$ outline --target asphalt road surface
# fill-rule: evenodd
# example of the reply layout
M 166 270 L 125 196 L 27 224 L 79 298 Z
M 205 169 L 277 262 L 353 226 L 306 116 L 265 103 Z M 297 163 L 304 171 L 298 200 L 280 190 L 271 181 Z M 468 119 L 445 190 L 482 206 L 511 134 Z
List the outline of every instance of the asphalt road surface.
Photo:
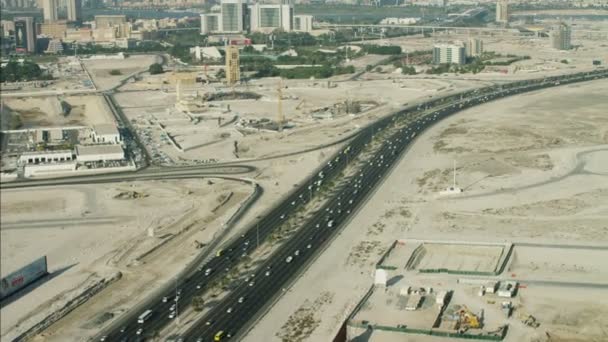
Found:
M 177 310 L 190 304 L 192 297 L 201 293 L 212 280 L 225 274 L 254 248 L 257 240 L 263 241 L 285 220 L 304 204 L 321 188 L 323 183 L 337 175 L 364 149 L 374 133 L 393 125 L 396 119 L 407 117 L 424 108 L 431 108 L 424 117 L 416 120 L 407 127 L 400 129 L 384 142 L 380 148 L 356 173 L 347 186 L 333 191 L 334 197 L 317 212 L 256 271 L 239 284 L 219 303 L 193 325 L 182 338 L 186 341 L 213 341 L 219 332 L 223 339 L 236 336 L 244 331 L 250 321 L 277 296 L 281 294 L 285 287 L 304 267 L 314 254 L 324 246 L 344 224 L 364 201 L 404 152 L 411 141 L 422 131 L 437 121 L 460 110 L 502 97 L 558 85 L 588 80 L 601 77 L 608 77 L 608 71 L 601 70 L 596 74 L 587 73 L 516 82 L 474 90 L 430 101 L 426 104 L 404 110 L 368 126 L 329 162 L 304 182 L 256 224 L 251 226 L 244 234 L 227 244 L 219 255 L 203 265 L 193 265 L 190 274 L 183 284 L 178 285 L 179 301 L 174 301 L 175 290 L 159 294 L 148 308 L 154 312 L 144 323 L 137 323 L 137 317 L 143 312 L 132 310 L 108 329 L 106 341 L 138 341 L 151 336 L 174 321 L 170 318 L 171 306 L 177 303 Z M 165 303 L 163 297 L 168 299 Z

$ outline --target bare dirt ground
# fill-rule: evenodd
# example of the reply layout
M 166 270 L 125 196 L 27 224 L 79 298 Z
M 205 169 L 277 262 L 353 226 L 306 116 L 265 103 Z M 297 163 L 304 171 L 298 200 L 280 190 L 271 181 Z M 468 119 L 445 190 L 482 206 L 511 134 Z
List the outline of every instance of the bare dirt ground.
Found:
M 592 68 L 592 61 L 597 58 L 605 65 L 608 61 L 608 46 L 605 42 L 608 29 L 608 23 L 604 20 L 592 20 L 576 19 L 576 25 L 572 29 L 572 45 L 576 48 L 562 51 L 551 48 L 551 40 L 547 37 L 527 37 L 509 32 L 502 33 L 490 32 L 475 32 L 472 28 L 471 32 L 440 32 L 431 37 L 411 36 L 361 42 L 363 44 L 387 44 L 400 45 L 405 52 L 422 51 L 429 51 L 435 43 L 459 41 L 466 41 L 471 37 L 479 38 L 483 41 L 484 51 L 491 51 L 505 55 L 530 56 L 529 60 L 523 60 L 504 67 L 487 67 L 483 72 L 476 74 L 446 74 L 438 76 L 423 74 L 410 76 L 391 74 L 392 78 L 418 78 L 422 77 L 438 79 L 465 79 L 503 81 L 533 77 L 542 75 L 561 74 L 567 72 L 576 72 Z M 559 21 L 554 18 L 539 21 L 538 25 L 549 28 Z M 367 73 L 363 76 L 375 79 L 387 76 L 375 73 Z M 383 66 L 388 71 L 395 69 L 391 66 Z
M 231 100 L 210 102 L 209 113 L 200 115 L 201 120 L 195 120 L 191 117 L 174 109 L 176 99 L 175 90 L 170 88 L 168 92 L 158 90 L 130 91 L 117 94 L 116 99 L 129 119 L 135 121 L 135 127 L 150 140 L 149 146 L 165 153 L 175 162 L 202 159 L 237 160 L 233 143 L 238 142 L 238 159 L 254 159 L 294 152 L 322 146 L 345 137 L 371 122 L 396 110 L 407 102 L 469 88 L 483 86 L 484 82 L 451 80 L 405 80 L 397 82 L 392 80 L 382 80 L 361 82 L 353 81 L 334 83 L 335 87 L 327 88 L 327 81 L 294 80 L 284 81 L 282 106 L 285 117 L 291 127 L 280 133 L 268 130 L 239 132 L 233 124 L 218 128 L 218 116 L 224 124 L 235 118 L 249 120 L 269 119 L 277 120 L 278 111 L 277 80 L 273 79 L 251 81 L 249 85 L 236 87 L 237 91 L 250 91 L 263 96 L 257 100 Z M 373 101 L 378 103 L 379 107 L 354 115 L 340 115 L 330 119 L 315 119 L 310 115 L 314 110 L 330 106 L 346 100 Z M 196 92 L 202 93 L 231 90 L 199 85 L 188 89 L 187 93 Z M 190 147 L 182 153 L 167 140 L 161 137 L 167 132 L 183 147 Z M 147 77 L 137 83 L 148 82 Z M 229 105 L 231 112 L 225 112 Z
M 107 59 L 83 60 L 83 64 L 91 76 L 98 90 L 103 90 L 108 89 L 119 84 L 120 81 L 129 75 L 137 72 L 147 70 L 149 66 L 157 61 L 157 57 L 154 55 L 133 55 L 123 59 Z M 121 73 L 118 75 L 111 75 L 110 71 L 117 70 Z
M 101 96 L 90 95 L 86 96 L 37 97 L 8 99 L 4 100 L 5 105 L 15 112 L 19 114 L 24 128 L 53 127 L 78 126 L 89 126 L 100 124 L 113 123 L 114 121 L 112 114 Z M 60 101 L 66 101 L 72 108 L 68 115 L 64 115 L 60 112 L 61 108 Z
M 185 258 L 191 258 L 198 252 L 193 244 L 195 240 L 207 244 L 220 228 L 220 222 L 227 219 L 252 190 L 249 186 L 237 182 L 214 180 L 210 183 L 199 180 L 139 182 L 129 184 L 114 184 L 107 186 L 76 186 L 30 190 L 2 190 L 1 240 L 2 244 L 1 264 L 3 276 L 36 258 L 45 255 L 48 259 L 50 276 L 32 291 L 2 307 L 2 338 L 10 339 L 46 315 L 82 290 L 82 286 L 89 285 L 118 271 L 123 273 L 123 278 L 85 305 L 85 310 L 76 310 L 81 319 L 76 326 L 58 324 L 45 334 L 51 340 L 65 341 L 68 336 L 85 336 L 96 328 L 95 324 L 84 324 L 105 307 L 112 306 L 119 311 L 154 288 L 150 284 L 160 284 L 180 270 Z M 154 229 L 155 237 L 148 237 L 148 229 Z M 89 310 L 96 305 L 98 310 Z M 220 206 L 229 196 L 229 200 Z M 172 267 L 175 263 L 181 267 Z
M 553 281 L 602 283 L 608 282 L 608 264 L 599 262 L 597 260 L 608 260 L 608 251 L 604 250 L 572 249 L 542 248 L 534 247 L 515 246 L 512 261 L 507 271 L 511 274 L 524 279 L 553 280 Z
M 443 269 L 465 271 L 492 272 L 496 270 L 503 248 L 502 246 L 447 245 L 430 243 L 423 245 L 420 251 L 420 256 L 412 266 L 412 268 L 419 269 Z
M 333 294 L 332 304 L 319 309 L 321 322 L 304 341 L 329 340 L 371 284 L 371 272 L 382 250 L 397 238 L 411 238 L 499 242 L 516 240 L 541 243 L 606 244 L 608 215 L 607 177 L 608 119 L 605 113 L 608 82 L 603 80 L 542 91 L 501 100 L 467 110 L 441 122 L 419 137 L 378 191 L 331 245 L 245 337 L 245 341 L 282 341 L 282 327 L 290 316 L 307 300 L 312 301 L 322 293 Z M 587 291 L 574 288 L 554 288 L 555 294 L 544 297 L 553 304 L 542 313 L 548 317 L 566 311 L 570 318 L 558 319 L 540 331 L 518 324 L 508 335 L 508 341 L 531 341 L 555 333 L 565 339 L 573 336 L 573 328 L 584 331 L 585 339 L 603 340 L 607 337 L 598 327 L 598 319 L 581 319 L 604 312 L 608 306 L 602 302 L 587 307 L 602 290 Z M 437 193 L 452 183 L 451 168 L 457 159 L 457 184 L 466 191 L 458 197 L 442 198 Z M 602 259 L 586 260 L 588 269 L 601 268 Z M 537 294 L 546 288 L 538 285 L 529 285 Z M 351 263 L 355 249 L 357 263 Z M 581 316 L 573 325 L 571 317 Z M 381 246 L 379 250 L 368 246 Z

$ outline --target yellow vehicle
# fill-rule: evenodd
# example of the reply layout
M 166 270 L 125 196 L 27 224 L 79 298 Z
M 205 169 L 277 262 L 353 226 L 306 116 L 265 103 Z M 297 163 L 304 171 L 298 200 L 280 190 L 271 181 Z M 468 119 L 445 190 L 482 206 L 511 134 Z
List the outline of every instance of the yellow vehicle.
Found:
M 221 341 L 222 337 L 223 339 L 224 333 L 223 331 L 218 331 L 220 332 L 217 332 L 214 338 L 214 341 Z
M 222 250 L 218 250 L 216 253 L 216 257 L 220 257 L 221 256 L 223 251 Z

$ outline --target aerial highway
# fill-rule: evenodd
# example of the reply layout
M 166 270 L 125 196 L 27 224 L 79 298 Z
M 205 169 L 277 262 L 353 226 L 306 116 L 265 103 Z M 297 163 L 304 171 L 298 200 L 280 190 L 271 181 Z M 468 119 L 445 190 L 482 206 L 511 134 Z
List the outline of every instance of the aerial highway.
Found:
M 187 277 L 174 288 L 158 293 L 147 301 L 145 308 L 132 309 L 95 338 L 111 341 L 138 341 L 155 335 L 175 319 L 174 310 L 179 312 L 189 306 L 193 297 L 205 291 L 213 280 L 225 275 L 257 247 L 255 241 L 264 241 L 295 212 L 306 205 L 314 195 L 320 192 L 333 180 L 338 184 L 331 189 L 331 198 L 306 221 L 295 234 L 285 242 L 260 266 L 247 277 L 232 285 L 228 294 L 215 306 L 192 325 L 182 337 L 186 341 L 212 341 L 238 336 L 246 330 L 247 324 L 276 298 L 294 278 L 344 225 L 375 189 L 418 134 L 437 121 L 461 110 L 499 98 L 558 85 L 608 77 L 608 70 L 599 70 L 591 72 L 515 82 L 467 91 L 432 100 L 424 104 L 414 105 L 367 126 L 358 135 L 306 180 L 300 183 L 288 196 L 241 235 L 224 244 L 216 256 L 201 264 L 190 265 L 186 271 Z M 339 179 L 346 166 L 357 168 L 348 179 Z M 381 141 L 373 139 L 386 130 L 390 134 Z M 357 158 L 364 152 L 369 152 L 368 158 Z M 149 310 L 148 315 L 140 316 Z

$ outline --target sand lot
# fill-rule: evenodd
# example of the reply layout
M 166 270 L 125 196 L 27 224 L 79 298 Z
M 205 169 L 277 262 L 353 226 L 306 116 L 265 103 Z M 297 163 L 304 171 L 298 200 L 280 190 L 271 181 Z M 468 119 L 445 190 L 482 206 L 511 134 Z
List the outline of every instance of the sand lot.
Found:
M 380 255 L 396 238 L 459 240 L 498 242 L 519 240 L 539 243 L 604 244 L 608 243 L 608 177 L 603 166 L 608 163 L 608 120 L 605 95 L 608 91 L 608 81 L 603 80 L 576 85 L 566 86 L 497 101 L 461 112 L 439 123 L 420 136 L 373 197 L 331 245 L 245 337 L 245 341 L 280 341 L 283 333 L 281 328 L 303 303 L 314 301 L 324 293 L 331 295 L 331 304 L 322 305 L 315 310 L 314 319 L 321 323 L 302 337 L 301 341 L 318 341 L 330 339 L 370 285 L 372 270 Z M 542 317 L 559 316 L 566 307 L 569 318 L 555 320 L 547 329 L 548 333 L 566 331 L 573 338 L 574 328 L 584 332 L 584 340 L 606 338 L 598 327 L 604 318 L 582 319 L 607 311 L 607 303 L 599 302 L 588 307 L 598 295 L 605 297 L 606 291 L 571 288 L 556 288 L 540 302 L 547 305 Z M 518 323 L 508 336 L 508 341 L 529 341 L 544 335 L 545 330 L 533 330 Z M 457 184 L 466 191 L 458 197 L 442 198 L 437 193 L 452 183 L 452 166 L 457 161 Z M 587 269 L 602 269 L 603 258 L 585 258 L 584 264 Z M 544 291 L 546 287 L 530 284 L 527 288 L 537 294 Z M 347 263 L 356 248 L 358 263 Z M 543 253 L 542 248 L 529 257 L 535 259 Z M 530 278 L 536 278 L 535 272 L 529 272 Z M 575 323 L 570 319 L 579 316 Z
M 600 261 L 608 261 L 608 250 L 593 250 L 578 248 L 574 249 L 543 248 L 533 247 L 516 246 L 513 256 L 513 260 L 507 271 L 521 278 L 570 282 L 582 282 L 599 283 L 604 284 L 608 283 L 608 264 Z
M 154 55 L 133 55 L 123 59 L 105 59 L 83 60 L 83 65 L 89 73 L 98 90 L 104 90 L 119 85 L 120 81 L 124 79 L 130 75 L 138 72 L 147 70 L 151 64 L 155 63 L 158 57 Z M 119 75 L 111 75 L 110 70 L 119 70 L 121 74 Z
M 414 269 L 444 269 L 460 271 L 494 272 L 497 268 L 500 257 L 504 246 L 459 245 L 431 244 L 423 244 L 418 257 L 411 267 Z
M 286 119 L 292 127 L 280 132 L 265 130 L 246 132 L 236 131 L 234 124 L 218 127 L 218 116 L 224 124 L 236 117 L 240 119 L 277 119 L 278 101 L 276 87 L 279 80 L 273 79 L 252 80 L 249 85 L 237 87 L 237 91 L 250 91 L 263 96 L 257 100 L 238 100 L 212 101 L 208 114 L 201 114 L 199 120 L 174 109 L 176 98 L 174 88 L 167 91 L 131 91 L 117 94 L 116 99 L 128 118 L 136 121 L 135 126 L 140 133 L 150 136 L 149 147 L 152 153 L 156 150 L 162 151 L 174 161 L 205 159 L 235 160 L 234 141 L 239 142 L 238 158 L 242 160 L 260 158 L 320 147 L 338 140 L 409 102 L 458 90 L 485 85 L 477 81 L 414 79 L 404 80 L 350 81 L 335 83 L 337 87 L 327 88 L 327 81 L 291 80 L 282 82 L 286 88 L 283 92 L 282 108 Z M 374 101 L 378 103 L 377 107 L 355 115 L 342 115 L 329 119 L 315 119 L 310 115 L 314 110 L 336 104 L 347 100 Z M 180 151 L 161 136 L 168 132 L 186 151 Z M 215 87 L 199 85 L 188 90 L 203 93 L 218 91 Z M 231 111 L 224 112 L 229 106 Z
M 78 292 L 78 287 L 91 284 L 118 271 L 123 272 L 123 278 L 112 286 L 126 288 L 164 281 L 181 268 L 169 266 L 176 263 L 182 266 L 184 258 L 192 258 L 197 252 L 192 241 L 209 242 L 220 226 L 217 221 L 230 215 L 251 192 L 250 187 L 237 182 L 214 180 L 213 185 L 197 179 L 174 181 L 137 182 L 128 185 L 119 183 L 105 186 L 75 186 L 29 190 L 3 190 L 1 198 L 2 211 L 1 222 L 1 267 L 3 276 L 42 255 L 47 255 L 51 276 L 24 296 L 12 299 L 2 310 L 2 339 L 9 339 L 49 312 L 50 308 L 59 306 Z M 124 301 L 129 292 L 114 292 L 113 301 Z M 168 255 L 164 249 L 176 244 L 182 247 Z M 211 213 L 231 192 L 233 197 L 220 208 Z M 143 258 L 139 257 L 162 243 L 163 247 Z M 155 237 L 147 237 L 149 228 L 154 228 Z M 87 311 L 89 316 L 99 311 Z M 58 340 L 66 340 L 65 334 Z M 146 293 L 140 289 L 138 295 Z
M 78 126 L 90 126 L 100 124 L 114 123 L 114 119 L 102 96 L 89 96 L 71 96 L 51 97 L 13 98 L 4 100 L 5 105 L 15 111 L 20 115 L 24 128 L 51 127 Z M 65 116 L 61 113 L 61 106 L 59 101 L 66 101 L 72 108 L 69 115 Z

